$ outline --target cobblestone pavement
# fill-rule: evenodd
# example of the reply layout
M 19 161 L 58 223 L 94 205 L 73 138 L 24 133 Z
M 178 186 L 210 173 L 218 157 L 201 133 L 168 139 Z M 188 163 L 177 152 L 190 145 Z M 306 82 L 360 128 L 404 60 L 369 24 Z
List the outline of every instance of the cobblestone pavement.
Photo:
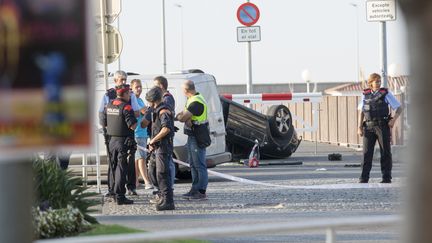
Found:
M 244 184 L 230 181 L 222 181 L 217 178 L 210 177 L 208 192 L 208 200 L 199 201 L 182 199 L 180 195 L 189 190 L 190 184 L 185 182 L 175 185 L 175 198 L 176 210 L 171 212 L 157 212 L 148 201 L 152 197 L 151 190 L 137 189 L 139 196 L 128 196 L 135 201 L 134 205 L 126 205 L 118 206 L 110 199 L 105 199 L 102 209 L 102 215 L 142 215 L 165 214 L 203 214 L 275 212 L 340 211 L 355 211 L 362 212 L 366 211 L 397 212 L 400 205 L 400 179 L 394 179 L 393 187 L 385 188 L 345 189 L 288 189 Z M 261 182 L 274 183 L 280 185 L 302 185 L 335 184 L 355 183 L 357 179 L 345 178 L 336 179 L 330 178 L 311 179 L 279 180 L 265 180 Z M 254 169 L 250 174 L 257 175 L 268 172 L 265 168 Z M 315 173 L 325 176 L 333 171 Z M 274 169 L 285 170 L 288 169 L 280 166 Z M 345 173 L 350 172 L 354 173 L 352 169 L 343 171 Z M 230 165 L 229 169 L 236 168 Z M 218 168 L 219 172 L 224 171 Z
M 174 194 L 176 210 L 172 211 L 159 212 L 148 202 L 151 197 L 151 190 L 137 189 L 139 196 L 130 196 L 136 204 L 118 206 L 110 199 L 104 199 L 98 219 L 103 223 L 120 223 L 127 226 L 149 230 L 166 230 L 184 228 L 235 225 L 253 222 L 276 222 L 288 219 L 295 220 L 317 217 L 340 217 L 362 215 L 381 215 L 398 214 L 402 206 L 402 193 L 404 182 L 404 168 L 403 163 L 396 162 L 393 168 L 393 183 L 388 187 L 383 188 L 339 189 L 294 189 L 245 184 L 209 176 L 208 200 L 199 201 L 182 199 L 180 195 L 188 191 L 190 187 L 190 181 L 176 181 Z M 236 163 L 226 164 L 212 169 L 216 171 L 252 180 L 280 185 L 301 186 L 336 184 L 357 185 L 358 178 L 360 171 L 359 165 L 361 157 L 358 152 L 343 151 L 343 161 L 328 161 L 326 153 L 314 157 L 309 153 L 299 153 L 294 157 L 273 165 L 264 165 L 267 161 L 263 161 L 263 165 L 257 168 L 248 168 Z M 243 237 L 208 240 L 219 242 L 305 242 L 303 237 L 290 234 L 284 237 L 275 234 L 264 238 Z M 397 235 L 394 228 L 381 231 L 376 228 L 370 228 L 359 234 L 360 240 L 370 240 L 364 242 L 393 242 Z M 379 161 L 374 161 L 374 165 L 371 175 L 370 185 L 380 185 L 380 172 Z M 310 242 L 323 242 L 322 234 L 308 234 Z M 340 236 L 348 242 L 356 242 L 357 236 L 354 230 L 350 236 Z M 284 162 L 302 161 L 303 165 L 284 165 Z

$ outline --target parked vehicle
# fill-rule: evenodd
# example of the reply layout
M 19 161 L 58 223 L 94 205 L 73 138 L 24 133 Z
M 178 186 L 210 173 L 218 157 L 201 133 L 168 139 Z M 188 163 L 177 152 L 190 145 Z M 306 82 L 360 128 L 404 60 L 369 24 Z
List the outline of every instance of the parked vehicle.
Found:
M 283 105 L 274 105 L 269 108 L 266 115 L 259 113 L 254 110 L 233 101 L 227 99 L 221 96 L 220 97 L 224 112 L 225 129 L 227 133 L 226 138 L 227 148 L 232 154 L 234 158 L 246 158 L 248 155 L 256 140 L 258 140 L 261 158 L 285 158 L 290 156 L 295 152 L 301 141 L 298 137 L 296 132 L 292 124 L 292 117 L 288 108 Z
M 193 71 L 165 75 L 169 82 L 168 90 L 172 93 L 176 101 L 175 111 L 178 113 L 184 109 L 186 102 L 186 98 L 182 91 L 181 86 L 185 80 L 190 80 L 194 82 L 197 91 L 203 95 L 207 102 L 208 106 L 208 116 L 210 132 L 212 143 L 206 150 L 207 162 L 207 167 L 213 167 L 219 164 L 231 161 L 234 154 L 236 158 L 246 158 L 254 144 L 255 139 L 259 140 L 261 156 L 265 158 L 282 158 L 290 156 L 296 149 L 300 142 L 292 125 L 291 115 L 287 106 L 276 106 L 269 109 L 268 115 L 264 115 L 237 103 L 225 99 L 220 97 L 217 91 L 216 81 L 214 76 L 206 74 L 199 70 L 191 70 Z M 179 129 L 174 138 L 174 158 L 178 159 L 182 161 L 187 161 L 187 152 L 186 147 L 187 137 L 183 132 L 183 123 L 175 122 L 175 124 Z M 144 95 L 153 85 L 153 78 L 158 75 L 134 75 L 127 78 L 128 82 L 136 78 L 142 81 Z M 97 109 L 100 101 L 105 91 L 101 80 L 97 84 L 97 93 L 96 97 Z M 177 177 L 186 177 L 190 176 L 189 168 L 177 165 Z M 100 140 L 100 151 L 105 151 L 102 140 Z M 114 85 L 112 78 L 110 78 L 110 88 Z

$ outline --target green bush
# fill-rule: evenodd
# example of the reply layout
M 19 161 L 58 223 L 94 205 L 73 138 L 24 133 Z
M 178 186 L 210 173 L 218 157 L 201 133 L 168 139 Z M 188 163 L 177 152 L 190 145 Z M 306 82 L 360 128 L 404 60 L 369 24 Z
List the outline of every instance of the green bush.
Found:
M 35 182 L 34 182 L 36 194 L 36 204 L 42 211 L 49 208 L 56 209 L 65 209 L 69 205 L 73 208 L 77 208 L 81 213 L 86 221 L 93 223 L 97 223 L 97 220 L 93 217 L 88 214 L 94 211 L 96 211 L 89 208 L 98 204 L 96 200 L 89 198 L 98 194 L 85 191 L 89 188 L 83 186 L 82 178 L 73 176 L 70 171 L 60 169 L 58 165 L 53 161 L 36 159 L 33 164 L 35 174 L 34 178 Z
M 69 205 L 67 208 L 57 209 L 52 209 L 50 208 L 42 212 L 39 207 L 33 207 L 33 214 L 34 232 L 36 237 L 40 239 L 47 238 L 63 237 L 76 235 L 81 232 L 85 229 L 90 228 L 89 224 L 85 221 L 83 216 L 79 210 Z

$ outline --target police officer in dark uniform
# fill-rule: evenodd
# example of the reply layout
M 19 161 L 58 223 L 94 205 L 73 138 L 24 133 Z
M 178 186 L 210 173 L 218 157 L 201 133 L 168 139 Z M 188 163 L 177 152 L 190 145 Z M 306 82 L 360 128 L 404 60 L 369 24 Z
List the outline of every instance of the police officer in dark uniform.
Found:
M 104 123 L 105 116 L 105 112 L 107 105 L 117 97 L 116 89 L 115 87 L 107 90 L 104 96 L 103 96 L 99 110 L 99 120 L 103 130 L 104 139 L 107 151 L 107 161 L 111 161 L 111 156 L 109 150 L 109 146 L 110 138 L 106 130 L 106 126 Z M 135 172 L 134 164 L 133 167 L 129 169 L 129 173 L 127 177 L 128 182 L 127 185 L 129 190 L 129 194 L 136 195 Z M 111 169 L 112 165 L 108 162 L 108 174 L 107 179 L 108 183 L 108 191 L 105 196 L 115 196 L 113 185 L 114 185 L 114 181 L 113 177 L 115 172 Z M 114 77 L 114 82 L 116 86 L 126 84 L 127 78 L 126 72 L 120 70 L 115 72 Z M 135 95 L 132 95 L 130 101 L 128 102 L 132 107 L 135 113 L 135 116 L 137 116 L 140 109 L 139 105 L 136 99 Z
M 174 117 L 175 113 L 175 100 L 172 94 L 168 90 L 168 80 L 163 76 L 158 76 L 153 79 L 154 81 L 154 86 L 161 88 L 163 94 L 162 96 L 162 100 L 165 105 L 168 106 Z M 150 158 L 149 163 L 149 177 L 153 184 L 158 187 L 156 176 L 156 167 L 154 163 L 154 158 Z M 175 166 L 173 161 L 171 157 L 171 160 L 169 164 L 170 170 L 171 183 L 174 190 L 175 174 Z M 148 127 L 151 135 L 151 113 L 153 109 L 149 108 L 145 116 L 146 121 L 143 122 L 142 125 L 149 124 Z M 160 200 L 159 195 L 159 190 L 153 193 L 157 194 L 156 195 L 155 199 L 150 201 L 152 203 L 156 203 Z M 152 154 L 149 156 L 153 156 Z
M 387 88 L 380 88 L 381 84 L 381 75 L 374 73 L 369 76 L 368 83 L 369 88 L 363 91 L 363 98 L 359 105 L 360 114 L 358 134 L 363 137 L 363 153 L 362 172 L 359 181 L 361 183 L 368 183 L 369 179 L 369 175 L 372 167 L 372 162 L 375 144 L 376 144 L 377 139 L 380 147 L 381 157 L 381 165 L 382 179 L 381 183 L 391 183 L 392 158 L 390 142 L 391 138 L 391 129 L 402 111 L 401 105 Z M 389 106 L 396 111 L 392 118 Z
M 106 123 L 107 133 L 110 137 L 109 148 L 112 170 L 115 171 L 114 176 L 114 185 L 113 187 L 116 201 L 118 205 L 127 204 L 131 204 L 134 202 L 125 197 L 126 190 L 125 186 L 126 180 L 126 176 L 130 167 L 130 163 L 134 163 L 134 154 L 136 150 L 136 145 L 134 137 L 134 131 L 137 125 L 137 120 L 134 114 L 134 111 L 129 103 L 131 96 L 129 89 L 129 85 L 123 84 L 116 87 L 116 92 L 117 98 L 109 103 L 106 109 Z
M 151 138 L 149 142 L 149 149 L 155 154 L 156 166 L 156 177 L 161 199 L 156 204 L 156 210 L 160 211 L 165 210 L 174 210 L 175 208 L 173 197 L 173 190 L 171 180 L 171 174 L 169 171 L 169 164 L 172 159 L 173 147 L 174 125 L 174 118 L 169 106 L 162 102 L 162 90 L 158 87 L 153 87 L 146 95 L 146 99 L 153 109 L 152 113 Z

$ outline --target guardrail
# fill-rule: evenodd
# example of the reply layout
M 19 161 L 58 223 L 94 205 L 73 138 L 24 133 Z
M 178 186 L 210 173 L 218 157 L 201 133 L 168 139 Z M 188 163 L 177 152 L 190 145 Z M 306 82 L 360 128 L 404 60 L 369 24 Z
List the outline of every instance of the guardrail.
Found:
M 264 234 L 283 232 L 288 233 L 288 232 L 311 231 L 321 230 L 325 231 L 326 239 L 326 243 L 336 243 L 336 237 L 337 229 L 343 229 L 361 226 L 388 226 L 400 224 L 402 221 L 402 217 L 397 215 L 387 215 L 383 216 L 365 216 L 345 218 L 334 218 L 320 219 L 292 222 L 284 222 L 260 224 L 237 225 L 233 226 L 197 228 L 141 233 L 125 234 L 85 237 L 76 237 L 59 239 L 43 240 L 34 241 L 37 243 L 99 243 L 130 242 L 163 240 L 184 239 L 210 237 L 224 237 L 230 235 L 236 235 L 255 234 L 266 233 Z

